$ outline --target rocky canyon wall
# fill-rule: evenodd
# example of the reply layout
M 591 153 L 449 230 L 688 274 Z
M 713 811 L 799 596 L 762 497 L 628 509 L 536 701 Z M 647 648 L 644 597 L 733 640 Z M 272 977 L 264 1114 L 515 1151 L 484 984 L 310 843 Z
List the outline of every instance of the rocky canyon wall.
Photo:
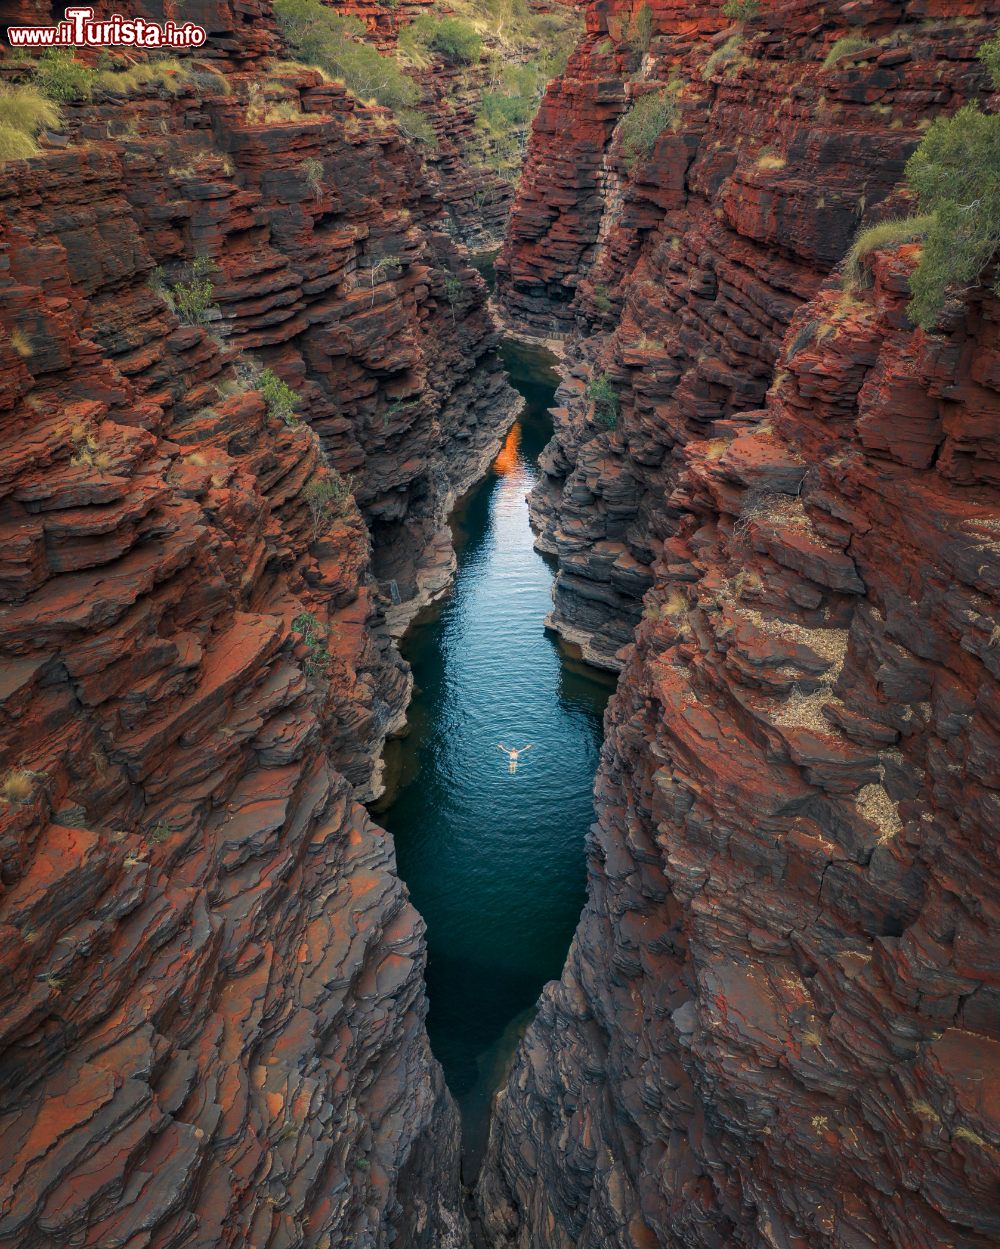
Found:
M 603 375 L 620 395 L 620 436 L 601 435 L 579 380 L 565 386 L 556 437 L 545 456 L 546 479 L 532 501 L 542 548 L 560 557 L 553 623 L 596 663 L 618 668 L 615 653 L 637 625 L 657 543 L 672 531 L 661 483 L 673 475 L 674 448 L 719 420 L 761 406 L 789 320 L 842 257 L 860 224 L 900 211 L 892 198 L 905 162 L 932 117 L 982 93 L 987 79 L 975 53 L 992 28 L 979 5 L 935 5 L 867 4 L 860 11 L 802 3 L 770 8 L 739 29 L 714 5 L 655 5 L 657 28 L 644 55 L 634 47 L 629 7 L 593 6 L 588 15 L 589 35 L 544 101 L 510 234 L 496 269 L 501 301 L 514 325 L 537 333 L 582 336 L 571 363 L 580 377 Z M 665 87 L 675 115 L 647 154 L 628 153 L 620 123 L 632 100 Z M 872 41 L 825 67 L 823 62 L 839 36 Z
M 481 126 L 484 97 L 504 94 L 506 71 L 537 65 L 564 43 L 571 47 L 582 24 L 583 0 L 455 0 L 451 5 L 437 0 L 402 0 L 390 6 L 375 0 L 329 0 L 328 8 L 362 22 L 373 44 L 389 56 L 396 57 L 421 89 L 420 109 L 432 133 L 421 147 L 429 181 L 445 206 L 450 230 L 473 249 L 492 250 L 499 246 L 506 230 L 530 119 L 509 122 L 497 139 L 512 155 L 501 159 L 494 142 Z M 419 19 L 454 20 L 481 36 L 482 50 L 467 64 L 425 45 L 415 62 L 405 48 L 407 27 Z
M 282 51 L 266 6 L 203 14 L 217 37 L 212 53 L 157 81 L 95 86 L 92 100 L 66 103 L 39 156 L 0 169 L 0 233 L 2 237 L 0 661 L 0 919 L 4 998 L 0 1034 L 0 1246 L 31 1249 L 60 1245 L 457 1247 L 465 1242 L 459 1192 L 457 1116 L 424 1033 L 424 929 L 395 873 L 393 846 L 357 801 L 377 791 L 380 745 L 406 707 L 410 678 L 389 637 L 413 604 L 442 589 L 452 556 L 443 513 L 498 447 L 516 406 L 495 359 L 483 285 L 442 228 L 443 210 L 386 110 L 364 107 L 315 72 L 261 59 Z M 267 396 L 262 367 L 298 396 L 293 412 Z
M 598 820 L 588 844 L 589 898 L 561 979 L 547 988 L 497 1103 L 478 1199 L 491 1245 L 529 1249 L 985 1248 L 1000 1236 L 1000 973 L 996 963 L 998 686 L 1000 306 L 987 281 L 950 302 L 932 334 L 914 329 L 905 312 L 917 246 L 873 250 L 853 288 L 829 278 L 860 222 L 902 210 L 901 169 L 930 118 L 988 90 L 976 51 L 995 26 L 995 5 L 767 5 L 737 32 L 715 6 L 654 5 L 654 36 L 641 59 L 625 42 L 629 15 L 616 4 L 591 6 L 587 39 L 545 101 L 499 274 L 507 316 L 523 329 L 569 335 L 562 407 L 534 507 L 542 545 L 560 556 L 554 624 L 598 662 L 623 667 L 597 783 Z M 638 84 L 671 82 L 678 115 L 645 157 L 626 161 L 620 120 Z M 619 400 L 617 428 L 600 430 L 584 383 L 603 374 Z M 836 39 L 857 36 L 851 57 L 823 66 Z M 730 50 L 705 70 L 710 48 Z

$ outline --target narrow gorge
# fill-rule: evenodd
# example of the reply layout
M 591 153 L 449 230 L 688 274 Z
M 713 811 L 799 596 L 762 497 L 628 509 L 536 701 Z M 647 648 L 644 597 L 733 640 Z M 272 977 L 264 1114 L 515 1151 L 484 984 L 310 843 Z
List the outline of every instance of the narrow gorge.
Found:
M 1000 1238 L 1000 926 L 997 858 L 1000 598 L 1000 0 L 142 0 L 127 13 L 204 28 L 204 45 L 162 54 L 128 47 L 1 51 L 0 62 L 0 961 L 0 1249 L 986 1249 Z M 49 0 L 6 0 L 0 28 L 60 20 Z M 497 748 L 531 744 L 516 770 Z

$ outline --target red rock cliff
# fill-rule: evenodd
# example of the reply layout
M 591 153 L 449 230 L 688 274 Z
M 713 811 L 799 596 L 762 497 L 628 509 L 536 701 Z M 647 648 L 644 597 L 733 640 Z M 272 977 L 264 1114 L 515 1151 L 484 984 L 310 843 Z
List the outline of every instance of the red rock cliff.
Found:
M 515 328 L 584 336 L 572 354 L 555 440 L 542 460 L 547 476 L 532 501 L 542 549 L 560 556 L 553 623 L 595 662 L 614 668 L 638 620 L 656 546 L 673 528 L 662 486 L 674 473 L 675 448 L 737 412 L 759 407 L 773 373 L 779 345 L 794 312 L 842 257 L 859 224 L 891 211 L 886 202 L 929 119 L 943 108 L 954 108 L 983 90 L 987 79 L 975 53 L 991 28 L 988 21 L 930 15 L 961 12 L 961 4 L 918 5 L 901 26 L 899 4 L 830 6 L 818 21 L 811 3 L 762 8 L 762 16 L 738 31 L 715 6 L 655 5 L 657 33 L 641 58 L 629 40 L 630 14 L 598 4 L 588 14 L 589 35 L 544 102 L 507 243 L 497 265 L 499 297 Z M 646 156 L 624 152 L 620 120 L 631 98 L 668 84 L 677 115 Z M 599 433 L 579 380 L 603 373 L 619 394 L 623 414 L 617 437 Z M 823 61 L 839 35 L 861 32 L 873 41 L 826 68 Z
M 386 731 L 405 708 L 409 679 L 384 626 L 390 576 L 405 605 L 440 589 L 451 555 L 441 524 L 450 497 L 475 475 L 511 420 L 514 397 L 494 363 L 482 284 L 441 229 L 441 212 L 409 149 L 381 111 L 362 108 L 311 72 L 244 73 L 234 55 L 221 78 L 203 67 L 162 87 L 150 84 L 64 108 L 60 147 L 0 171 L 3 300 L 0 345 L 0 596 L 0 947 L 3 963 L 0 1246 L 31 1249 L 60 1245 L 457 1246 L 464 1242 L 458 1183 L 457 1117 L 424 1033 L 423 927 L 395 873 L 393 846 L 356 800 L 377 788 L 376 762 Z M 298 418 L 286 421 L 266 404 L 247 358 L 278 373 L 299 395 Z M 198 316 L 179 317 L 195 257 L 214 264 Z M 315 489 L 353 473 L 357 504 Z
M 555 622 L 603 662 L 624 664 L 597 785 L 599 819 L 588 847 L 590 895 L 561 980 L 547 988 L 498 1102 L 478 1197 L 491 1244 L 528 1249 L 925 1246 L 985 1249 L 1000 1233 L 1000 970 L 996 960 L 998 690 L 1000 303 L 983 287 L 952 303 L 933 336 L 913 329 L 905 314 L 914 247 L 873 255 L 870 287 L 847 295 L 824 276 L 842 255 L 861 215 L 891 195 L 924 117 L 984 89 L 974 54 L 989 27 L 959 5 L 776 6 L 743 32 L 742 60 L 680 89 L 681 123 L 628 171 L 615 155 L 624 96 L 618 43 L 600 44 L 621 17 L 615 6 L 595 5 L 586 42 L 543 110 L 502 268 L 507 314 L 524 326 L 595 330 L 569 348 L 564 408 L 535 515 L 562 564 Z M 640 72 L 667 81 L 672 67 L 693 67 L 720 21 L 714 9 L 658 5 L 657 30 Z M 605 370 L 622 397 L 617 430 L 596 434 L 582 379 Z M 858 28 L 872 42 L 855 54 L 857 67 L 820 68 L 834 37 Z M 573 166 L 552 156 L 557 132 Z

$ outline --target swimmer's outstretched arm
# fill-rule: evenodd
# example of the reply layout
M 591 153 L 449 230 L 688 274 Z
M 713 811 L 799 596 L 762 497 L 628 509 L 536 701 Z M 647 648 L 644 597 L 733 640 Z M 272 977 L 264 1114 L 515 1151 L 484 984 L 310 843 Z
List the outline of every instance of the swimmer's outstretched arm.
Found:
M 510 754 L 510 751 L 502 744 L 498 742 L 497 748 L 506 754 Z
M 528 750 L 532 748 L 533 744 L 529 743 L 520 749 L 518 753 L 523 753 Z

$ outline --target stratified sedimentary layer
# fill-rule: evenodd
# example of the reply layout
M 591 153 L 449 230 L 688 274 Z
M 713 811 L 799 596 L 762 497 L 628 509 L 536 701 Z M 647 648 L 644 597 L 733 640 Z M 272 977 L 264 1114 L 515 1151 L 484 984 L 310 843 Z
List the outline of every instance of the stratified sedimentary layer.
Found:
M 28 1249 L 56 1246 L 412 1246 L 455 1249 L 463 1243 L 456 1114 L 424 1034 L 423 927 L 395 873 L 392 844 L 356 800 L 378 790 L 376 761 L 386 732 L 404 711 L 410 679 L 386 632 L 384 568 L 403 607 L 441 590 L 451 559 L 443 512 L 498 445 L 515 401 L 494 360 L 483 286 L 440 227 L 441 209 L 392 123 L 306 70 L 258 78 L 225 64 L 225 80 L 207 70 L 63 108 L 62 130 L 43 155 L 1 171 L 0 503 L 0 920 L 3 981 L 0 1100 L 0 1245 Z M 276 371 L 299 395 L 297 418 L 269 409 L 249 361 Z M 195 258 L 212 263 L 207 299 L 185 303 Z M 315 493 L 334 471 L 353 476 L 357 502 Z
M 589 848 L 590 896 L 561 981 L 547 989 L 497 1108 L 479 1197 L 493 1244 L 523 1247 L 891 1246 L 984 1249 L 1000 1235 L 1000 975 L 996 944 L 1000 592 L 1000 303 L 981 292 L 935 338 L 911 331 L 904 314 L 913 250 L 876 257 L 874 289 L 844 304 L 839 288 L 823 290 L 795 320 L 767 409 L 718 426 L 713 440 L 689 443 L 671 500 L 681 519 L 653 567 L 655 582 L 611 708 L 597 795 L 600 820 Z
M 476 123 L 484 95 L 503 90 L 503 69 L 542 59 L 553 50 L 545 44 L 553 31 L 527 29 L 522 17 L 561 14 L 555 23 L 562 37 L 571 21 L 564 11 L 582 9 L 582 0 L 529 0 L 522 10 L 501 5 L 457 6 L 458 22 L 481 33 L 483 54 L 470 64 L 459 63 L 431 47 L 425 47 L 417 65 L 399 52 L 400 34 L 413 20 L 454 18 L 457 11 L 444 0 L 404 0 L 388 5 L 378 0 L 328 0 L 331 9 L 362 22 L 372 43 L 388 56 L 396 56 L 421 89 L 419 108 L 434 138 L 420 144 L 428 180 L 445 206 L 452 231 L 473 249 L 488 250 L 498 247 L 503 238 L 514 198 L 517 169 L 489 159 Z M 526 140 L 527 125 L 511 123 L 512 133 Z
M 478 1197 L 489 1242 L 500 1249 L 861 1249 L 985 1249 L 1000 1237 L 1000 981 L 996 937 L 1000 631 L 1000 303 L 985 285 L 951 302 L 932 335 L 914 330 L 905 313 L 916 246 L 874 253 L 853 292 L 820 277 L 846 245 L 858 213 L 809 226 L 807 194 L 829 203 L 833 193 L 855 205 L 879 163 L 867 125 L 785 139 L 781 100 L 811 100 L 822 45 L 843 31 L 823 20 L 799 35 L 800 6 L 781 6 L 751 61 L 710 86 L 725 93 L 732 134 L 669 132 L 656 145 L 700 154 L 664 197 L 680 195 L 695 219 L 656 226 L 640 245 L 625 285 L 621 330 L 575 349 L 557 444 L 550 449 L 551 512 L 565 573 L 593 586 L 583 642 L 646 590 L 633 645 L 626 646 L 597 785 L 598 820 L 588 846 L 589 898 L 561 979 L 546 989 L 497 1106 Z M 905 137 L 912 109 L 955 105 L 981 81 L 974 59 L 982 25 L 936 19 L 940 6 L 905 41 L 861 50 L 858 70 L 822 71 L 825 94 L 849 120 L 875 108 L 900 64 L 908 77 L 891 102 Z M 591 361 L 610 370 L 623 398 L 617 432 L 593 438 L 578 398 Z M 648 555 L 603 550 L 603 515 L 644 536 Z M 769 133 L 779 162 L 764 176 L 761 92 L 778 122 Z M 829 7 L 829 22 L 878 18 L 888 6 Z M 711 163 L 723 171 L 697 211 L 692 188 Z M 787 204 L 786 179 L 799 181 L 800 219 Z M 898 172 L 906 149 L 881 148 Z M 666 328 L 654 344 L 639 338 L 654 323 Z M 575 307 L 594 296 L 581 280 Z M 928 31 L 939 64 L 919 40 Z
M 710 433 L 713 423 L 759 407 L 773 375 L 777 353 L 792 316 L 840 260 L 860 225 L 904 210 L 894 195 L 907 159 L 932 117 L 981 95 L 988 80 L 976 52 L 993 28 L 982 6 L 942 3 L 902 12 L 896 3 L 830 4 L 818 18 L 813 4 L 763 5 L 761 16 L 739 28 L 721 14 L 720 5 L 654 4 L 654 33 L 644 56 L 633 47 L 629 5 L 593 6 L 588 15 L 588 36 L 543 104 L 506 245 L 497 265 L 499 297 L 514 327 L 580 339 L 570 352 L 554 440 L 542 458 L 546 476 L 531 501 L 541 549 L 560 557 L 552 623 L 594 662 L 615 669 L 636 625 L 658 545 L 674 531 L 676 516 L 667 502 L 684 442 Z M 634 98 L 666 87 L 676 115 L 645 154 L 624 151 L 621 118 Z M 588 378 L 603 376 L 620 398 L 618 432 L 603 432 L 583 388 Z M 850 54 L 824 65 L 833 44 L 846 33 L 856 40 Z

